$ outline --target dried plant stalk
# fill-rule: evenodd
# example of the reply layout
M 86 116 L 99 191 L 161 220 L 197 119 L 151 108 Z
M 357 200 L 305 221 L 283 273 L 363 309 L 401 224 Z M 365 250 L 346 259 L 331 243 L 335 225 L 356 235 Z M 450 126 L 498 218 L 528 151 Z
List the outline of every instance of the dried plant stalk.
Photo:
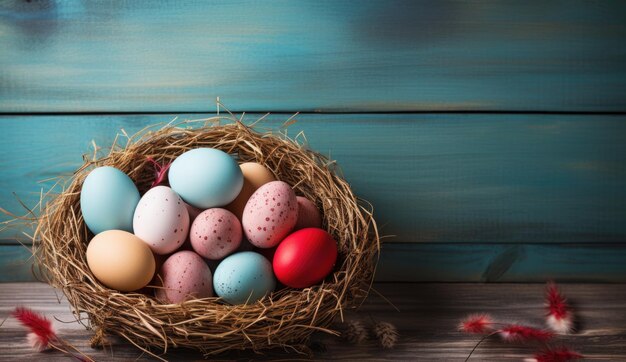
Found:
M 41 277 L 53 286 L 62 290 L 73 308 L 77 319 L 83 312 L 90 318 L 85 327 L 93 328 L 101 338 L 111 334 L 121 336 L 148 353 L 164 353 L 171 347 L 195 348 L 207 356 L 231 350 L 250 349 L 257 351 L 279 347 L 301 351 L 307 350 L 305 344 L 311 332 L 320 331 L 338 334 L 328 327 L 339 313 L 364 299 L 370 287 L 380 246 L 379 238 L 369 205 L 354 196 L 348 183 L 335 171 L 333 162 L 282 134 L 269 131 L 260 133 L 231 116 L 168 124 L 154 131 L 147 128 L 128 138 L 127 144 L 121 147 L 118 138 L 107 155 L 100 158 L 89 156 L 82 167 L 76 171 L 63 191 L 46 204 L 38 218 L 33 238 L 34 253 L 43 269 Z M 241 162 L 253 161 L 264 164 L 280 179 L 292 185 L 297 193 L 314 201 L 323 211 L 324 226 L 338 242 L 339 255 L 334 272 L 323 284 L 301 290 L 283 289 L 251 305 L 239 306 L 226 305 L 215 298 L 196 299 L 179 304 L 161 304 L 150 295 L 138 293 L 122 293 L 106 288 L 95 279 L 86 263 L 86 247 L 92 235 L 85 226 L 80 210 L 79 197 L 83 180 L 94 166 L 113 166 L 127 173 L 144 193 L 149 188 L 154 176 L 150 158 L 162 164 L 168 163 L 184 152 L 197 147 L 214 147 L 233 155 Z M 225 119 L 228 123 L 220 126 Z

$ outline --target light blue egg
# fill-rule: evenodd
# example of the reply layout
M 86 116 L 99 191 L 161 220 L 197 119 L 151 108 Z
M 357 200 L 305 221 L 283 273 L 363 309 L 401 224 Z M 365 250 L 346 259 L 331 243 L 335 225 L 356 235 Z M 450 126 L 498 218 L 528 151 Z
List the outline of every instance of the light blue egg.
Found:
M 220 150 L 209 148 L 199 148 L 185 152 L 174 160 L 169 169 L 168 176 L 171 188 L 182 197 L 184 201 L 196 207 L 203 209 L 227 205 L 237 197 L 243 185 L 243 175 L 236 161 L 228 154 Z
M 140 199 L 139 191 L 131 179 L 123 172 L 113 167 L 106 166 L 95 169 L 89 173 L 82 186 L 80 198 L 81 211 L 88 228 L 95 234 L 108 230 L 121 230 L 132 232 L 134 211 Z
M 263 256 L 255 252 L 246 251 L 230 255 L 219 264 L 214 273 L 213 282 L 213 286 L 217 295 L 229 303 L 235 305 L 247 303 L 252 304 L 274 290 L 276 283 L 271 263 Z

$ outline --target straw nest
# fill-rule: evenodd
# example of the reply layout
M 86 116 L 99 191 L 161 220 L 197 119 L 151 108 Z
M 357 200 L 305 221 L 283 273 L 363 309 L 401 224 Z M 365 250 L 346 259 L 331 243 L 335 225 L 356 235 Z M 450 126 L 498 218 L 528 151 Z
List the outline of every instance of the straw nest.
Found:
M 95 332 L 94 345 L 101 345 L 106 336 L 118 335 L 150 354 L 164 353 L 172 347 L 195 348 L 207 356 L 231 350 L 251 349 L 257 351 L 279 347 L 300 352 L 305 351 L 308 337 L 315 331 L 335 333 L 329 326 L 346 308 L 353 307 L 367 295 L 372 279 L 379 250 L 379 239 L 369 205 L 355 197 L 349 185 L 337 172 L 333 162 L 280 132 L 266 131 L 262 133 L 232 117 L 214 117 L 201 122 L 187 121 L 144 130 L 128 138 L 125 145 L 119 146 L 119 137 L 101 158 L 84 156 L 85 162 L 66 183 L 62 192 L 48 202 L 37 219 L 36 229 L 33 235 L 34 251 L 47 282 L 64 292 L 78 319 Z M 195 299 L 179 304 L 161 304 L 149 293 L 122 293 L 106 288 L 95 279 L 86 263 L 86 248 L 92 236 L 82 219 L 79 200 L 82 182 L 94 166 L 113 166 L 127 173 L 135 182 L 143 194 L 154 179 L 154 168 L 146 159 L 151 158 L 165 165 L 186 151 L 197 147 L 213 147 L 231 154 L 241 162 L 253 161 L 265 165 L 280 179 L 293 186 L 297 193 L 314 201 L 323 212 L 324 227 L 338 242 L 339 255 L 334 271 L 322 284 L 300 290 L 288 288 L 279 290 L 251 305 L 230 306 L 216 298 Z M 86 324 L 80 316 L 85 314 L 90 318 Z

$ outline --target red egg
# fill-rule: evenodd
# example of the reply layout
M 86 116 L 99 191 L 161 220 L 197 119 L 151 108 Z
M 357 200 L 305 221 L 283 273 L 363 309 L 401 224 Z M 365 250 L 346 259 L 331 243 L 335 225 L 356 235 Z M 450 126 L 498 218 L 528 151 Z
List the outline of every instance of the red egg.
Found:
M 299 288 L 305 288 L 316 284 L 323 280 L 332 270 L 337 258 L 337 244 L 330 234 L 323 230 L 318 228 L 306 228 L 295 232 L 286 237 L 279 245 L 275 253 L 273 260 L 273 267 L 275 275 L 280 282 L 290 287 Z

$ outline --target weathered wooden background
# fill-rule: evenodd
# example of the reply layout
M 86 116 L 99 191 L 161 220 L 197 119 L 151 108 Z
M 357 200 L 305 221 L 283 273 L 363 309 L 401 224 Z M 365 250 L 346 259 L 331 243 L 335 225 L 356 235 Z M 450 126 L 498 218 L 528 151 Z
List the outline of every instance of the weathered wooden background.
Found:
M 0 1 L 0 207 L 20 213 L 20 206 L 12 192 L 28 205 L 35 204 L 41 190 L 51 183 L 38 181 L 69 173 L 81 163 L 81 153 L 91 152 L 91 139 L 101 146 L 110 143 L 121 127 L 130 133 L 153 123 L 179 118 L 196 118 L 214 112 L 217 95 L 235 112 L 246 111 L 250 122 L 266 111 L 278 112 L 262 124 L 267 127 L 278 126 L 295 111 L 303 112 L 288 130 L 293 136 L 303 129 L 312 147 L 335 158 L 358 194 L 372 202 L 383 234 L 395 236 L 384 246 L 377 279 L 381 281 L 540 281 L 550 278 L 567 281 L 626 281 L 626 3 L 618 1 L 589 2 L 575 1 L 370 1 L 366 2 L 322 1 L 298 2 L 132 1 L 87 2 L 83 1 Z M 0 281 L 31 280 L 28 250 L 19 243 L 19 230 L 0 231 Z

